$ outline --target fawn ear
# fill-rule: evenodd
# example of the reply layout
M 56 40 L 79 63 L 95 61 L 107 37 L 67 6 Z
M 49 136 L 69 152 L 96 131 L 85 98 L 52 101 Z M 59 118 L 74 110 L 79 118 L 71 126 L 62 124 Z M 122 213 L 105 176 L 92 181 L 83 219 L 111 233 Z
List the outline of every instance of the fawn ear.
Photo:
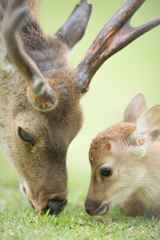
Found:
M 145 96 L 143 93 L 140 93 L 136 95 L 129 103 L 124 113 L 124 118 L 123 122 L 136 123 L 138 119 L 141 115 L 147 108 L 147 104 Z
M 72 49 L 78 41 L 82 38 L 84 34 L 89 21 L 92 9 L 92 5 L 88 3 L 88 0 L 81 0 L 80 4 L 77 4 L 77 5 L 73 11 L 69 18 L 64 24 L 57 32 L 56 34 L 59 38 L 61 40 L 67 45 L 69 49 Z
M 137 141 L 139 146 L 144 145 L 146 145 L 156 141 L 159 138 L 160 134 L 160 104 L 159 104 L 145 111 L 140 117 L 137 122 L 136 131 L 136 135 Z

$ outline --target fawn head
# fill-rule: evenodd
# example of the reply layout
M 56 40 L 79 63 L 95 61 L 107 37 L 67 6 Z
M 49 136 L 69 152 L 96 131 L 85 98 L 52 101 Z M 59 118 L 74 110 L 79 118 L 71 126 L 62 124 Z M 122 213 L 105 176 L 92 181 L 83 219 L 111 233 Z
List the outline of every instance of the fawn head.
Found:
M 148 146 L 159 138 L 160 134 L 160 105 L 157 105 L 147 110 L 146 101 L 144 95 L 141 93 L 134 97 L 127 107 L 124 116 L 124 122 L 112 126 L 98 134 L 97 137 L 93 140 L 90 148 L 89 157 L 92 170 L 91 181 L 86 202 L 85 201 L 86 212 L 92 216 L 95 215 L 104 215 L 109 209 L 125 200 L 134 192 L 139 188 L 143 186 L 143 181 L 147 174 L 147 170 L 146 155 Z
M 9 95 L 5 88 L 6 84 L 4 82 L 4 94 L 10 108 L 2 120 L 1 128 L 1 136 L 3 136 L 2 147 L 7 158 L 15 170 L 21 183 L 21 189 L 24 195 L 36 210 L 44 212 L 50 208 L 50 214 L 59 212 L 63 209 L 67 202 L 67 182 L 66 159 L 67 150 L 69 145 L 81 128 L 83 121 L 83 111 L 80 101 L 81 97 L 88 91 L 91 79 L 105 60 L 143 34 L 153 28 L 160 24 L 160 19 L 154 20 L 142 26 L 133 29 L 128 22 L 136 11 L 142 4 L 145 0 L 128 0 L 107 24 L 103 28 L 81 61 L 76 67 L 72 68 L 69 60 L 71 51 L 75 45 L 83 36 L 90 17 L 92 7 L 87 0 L 82 0 L 76 7 L 67 21 L 54 35 L 45 35 L 42 30 L 38 22 L 32 1 L 26 1 L 27 8 L 24 6 L 24 0 L 12 0 L 6 12 L 2 25 L 2 32 L 7 51 L 7 55 L 4 64 L 12 65 L 12 71 L 8 78 L 11 85 Z M 24 24 L 24 16 L 26 19 Z

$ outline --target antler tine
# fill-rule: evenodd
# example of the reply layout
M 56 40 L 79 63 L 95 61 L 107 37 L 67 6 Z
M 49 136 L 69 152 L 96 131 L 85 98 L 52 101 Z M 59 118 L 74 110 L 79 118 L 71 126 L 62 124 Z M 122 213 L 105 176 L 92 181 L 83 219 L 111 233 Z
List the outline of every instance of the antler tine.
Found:
M 29 97 L 34 107 L 41 110 L 48 110 L 54 107 L 55 101 L 56 100 L 54 91 L 50 89 L 37 66 L 27 53 L 26 53 L 21 44 L 18 38 L 17 30 L 25 17 L 27 13 L 27 9 L 23 5 L 25 1 L 23 0 L 13 0 L 10 5 L 6 16 L 3 23 L 3 28 L 2 30 L 7 49 L 9 58 L 12 62 L 17 68 L 26 81 L 29 87 Z
M 119 51 L 137 38 L 160 24 L 160 18 L 151 21 L 141 26 L 134 28 L 130 26 L 130 19 L 145 1 L 146 0 L 128 0 L 115 14 L 103 28 L 98 35 L 90 47 L 82 60 L 78 65 L 75 70 L 78 72 L 78 76 L 79 84 L 82 88 L 83 92 L 87 91 L 91 80 L 93 76 L 99 68 L 104 62 L 106 60 L 114 54 Z

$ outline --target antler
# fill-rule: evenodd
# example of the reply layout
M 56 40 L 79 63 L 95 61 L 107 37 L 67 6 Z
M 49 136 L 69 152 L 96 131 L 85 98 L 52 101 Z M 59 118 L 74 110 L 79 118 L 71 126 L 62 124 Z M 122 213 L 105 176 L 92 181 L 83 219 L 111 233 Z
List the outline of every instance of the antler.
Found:
M 24 50 L 19 40 L 17 35 L 17 31 L 25 16 L 27 12 L 26 8 L 23 5 L 25 0 L 13 0 L 10 5 L 7 14 L 3 23 L 3 34 L 5 41 L 9 57 L 26 81 L 29 87 L 29 97 L 32 103 L 37 109 L 44 110 L 48 110 L 54 107 L 56 100 L 56 96 L 53 90 L 47 84 L 42 75 L 40 71 L 34 62 Z
M 98 35 L 88 50 L 84 57 L 75 69 L 78 74 L 79 85 L 83 92 L 87 91 L 91 80 L 94 75 L 99 68 L 104 62 L 106 60 L 114 54 L 126 46 L 137 38 L 160 24 L 160 18 L 151 21 L 141 26 L 135 28 L 131 27 L 130 22 L 131 18 L 138 9 L 146 0 L 128 0 L 115 14 L 103 28 Z

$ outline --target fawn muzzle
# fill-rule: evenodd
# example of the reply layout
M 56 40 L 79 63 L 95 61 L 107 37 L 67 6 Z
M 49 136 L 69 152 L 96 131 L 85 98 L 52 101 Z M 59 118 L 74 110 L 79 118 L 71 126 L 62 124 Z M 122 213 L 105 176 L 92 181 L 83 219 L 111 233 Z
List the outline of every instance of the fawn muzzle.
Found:
M 105 202 L 98 202 L 88 199 L 87 199 L 85 203 L 85 209 L 86 213 L 90 215 L 91 216 L 98 215 L 96 216 L 101 216 L 108 212 L 109 208 L 109 204 L 108 206 Z

